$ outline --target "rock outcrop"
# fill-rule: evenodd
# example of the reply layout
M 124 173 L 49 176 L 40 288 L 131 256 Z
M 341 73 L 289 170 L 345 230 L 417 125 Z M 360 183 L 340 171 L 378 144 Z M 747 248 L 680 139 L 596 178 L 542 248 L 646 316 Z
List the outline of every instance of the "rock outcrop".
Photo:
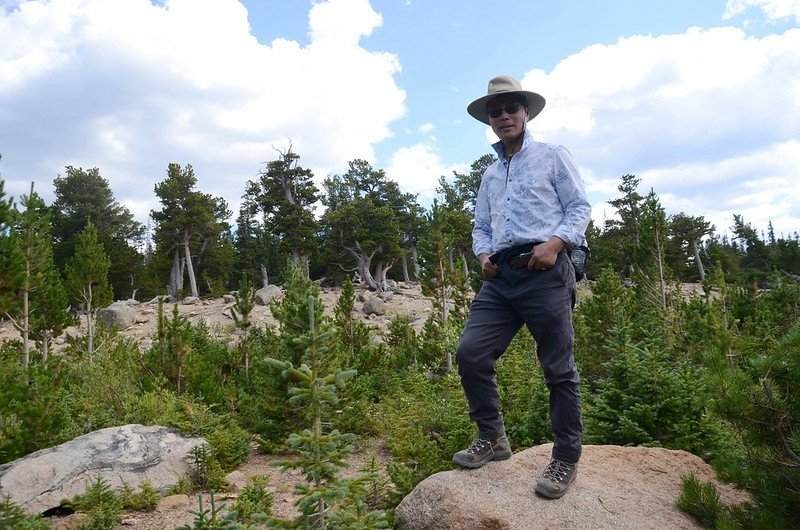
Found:
M 136 322 L 135 312 L 127 301 L 117 301 L 104 308 L 99 309 L 97 313 L 97 319 L 109 327 L 115 326 L 120 330 L 125 330 L 133 326 Z
M 722 501 L 730 506 L 751 500 L 747 494 L 717 481 L 713 471 L 702 459 L 687 452 L 655 448 L 606 446 L 584 446 L 577 479 L 563 499 L 551 500 L 537 497 L 533 490 L 536 479 L 549 461 L 552 443 L 517 452 L 510 460 L 490 463 L 477 470 L 454 470 L 437 473 L 422 481 L 398 506 L 396 512 L 407 530 L 481 529 L 504 530 L 527 530 L 551 528 L 590 529 L 627 529 L 662 528 L 677 529 L 702 528 L 691 517 L 675 507 L 681 491 L 681 476 L 692 473 L 702 482 L 714 482 L 718 487 Z
M 257 290 L 254 294 L 255 303 L 264 306 L 269 306 L 271 302 L 281 297 L 283 293 L 280 287 L 271 284 Z
M 145 479 L 154 487 L 163 492 L 189 472 L 189 464 L 184 458 L 192 448 L 205 442 L 202 438 L 194 437 L 188 438 L 171 429 L 159 426 L 126 425 L 103 429 L 79 437 L 58 446 L 38 451 L 12 462 L 0 466 L 0 499 L 10 495 L 11 500 L 30 513 L 42 513 L 61 504 L 62 499 L 71 499 L 77 495 L 85 493 L 86 485 L 102 478 L 113 488 L 121 487 L 123 483 L 135 488 Z

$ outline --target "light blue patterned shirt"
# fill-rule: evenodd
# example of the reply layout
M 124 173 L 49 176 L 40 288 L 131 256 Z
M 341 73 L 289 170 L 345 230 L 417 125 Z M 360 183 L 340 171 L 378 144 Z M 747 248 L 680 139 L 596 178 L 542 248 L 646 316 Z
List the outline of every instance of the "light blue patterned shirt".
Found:
M 570 247 L 583 244 L 585 240 L 585 231 L 590 220 L 591 210 L 579 173 L 569 153 L 564 147 L 537 142 L 527 130 L 521 150 L 513 156 L 510 162 L 505 159 L 505 148 L 501 141 L 492 145 L 500 157 L 484 172 L 478 192 L 474 214 L 473 241 L 473 250 L 476 256 L 482 253 L 493 253 L 508 247 L 522 244 L 547 241 L 552 236 L 558 236 Z

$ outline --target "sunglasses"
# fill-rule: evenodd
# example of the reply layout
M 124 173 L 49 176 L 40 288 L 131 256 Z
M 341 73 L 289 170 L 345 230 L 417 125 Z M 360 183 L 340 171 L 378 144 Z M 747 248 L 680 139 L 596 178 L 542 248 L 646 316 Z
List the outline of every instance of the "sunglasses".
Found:
M 496 107 L 488 109 L 488 115 L 492 118 L 497 118 L 501 116 L 504 110 L 509 115 L 516 114 L 519 110 L 522 104 L 518 103 L 511 103 L 500 107 Z

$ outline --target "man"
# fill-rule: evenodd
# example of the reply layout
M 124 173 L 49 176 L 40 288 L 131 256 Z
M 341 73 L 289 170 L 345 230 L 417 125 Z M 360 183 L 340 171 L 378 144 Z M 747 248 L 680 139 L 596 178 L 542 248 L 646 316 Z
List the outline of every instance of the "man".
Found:
M 537 343 L 537 353 L 550 394 L 550 416 L 555 439 L 551 459 L 534 490 L 546 498 L 561 498 L 575 477 L 581 452 L 582 423 L 579 378 L 573 355 L 574 333 L 572 319 L 576 288 L 574 271 L 566 250 L 583 244 L 591 210 L 578 171 L 566 148 L 535 142 L 525 125 L 544 108 L 545 100 L 541 95 L 523 89 L 518 81 L 503 75 L 489 81 L 488 94 L 472 102 L 466 109 L 471 116 L 491 126 L 500 141 L 493 145 L 499 157 L 484 173 L 478 192 L 474 215 L 473 250 L 480 263 L 485 282 L 472 304 L 456 355 L 461 380 L 469 405 L 470 418 L 478 424 L 478 435 L 469 447 L 455 454 L 452 461 L 461 467 L 477 468 L 490 461 L 508 459 L 512 454 L 505 432 L 495 376 L 495 364 L 524 323 Z

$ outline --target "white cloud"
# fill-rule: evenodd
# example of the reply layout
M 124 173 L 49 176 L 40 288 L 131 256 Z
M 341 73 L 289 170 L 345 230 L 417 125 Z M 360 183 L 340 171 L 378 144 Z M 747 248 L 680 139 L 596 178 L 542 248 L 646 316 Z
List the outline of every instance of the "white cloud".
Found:
M 761 10 L 768 21 L 775 22 L 787 19 L 794 19 L 795 23 L 800 23 L 800 1 L 796 0 L 728 0 L 725 11 L 723 15 L 723 19 L 729 19 L 743 13 L 750 7 L 755 7 Z
M 432 133 L 435 128 L 435 125 L 431 123 L 425 123 L 421 125 L 420 125 L 418 129 L 418 131 L 422 134 L 428 134 Z
M 657 194 L 677 198 L 668 205 L 692 215 L 716 215 L 724 211 L 741 214 L 756 226 L 766 226 L 770 219 L 785 232 L 800 224 L 800 211 L 788 207 L 780 190 L 797 190 L 796 173 L 800 144 L 792 140 L 800 137 L 800 29 L 791 29 L 782 34 L 755 38 L 736 28 L 692 29 L 681 35 L 637 36 L 620 39 L 615 45 L 593 45 L 563 60 L 550 73 L 533 69 L 522 78 L 523 87 L 540 92 L 549 100 L 546 109 L 533 123 L 534 133 L 541 139 L 568 146 L 580 167 L 591 168 L 591 189 L 598 191 L 619 183 L 621 175 L 632 173 L 642 179 L 642 192 L 654 188 Z M 762 196 L 748 186 L 764 185 L 775 187 Z M 736 196 L 747 196 L 749 200 L 736 204 Z
M 367 0 L 331 0 L 315 3 L 309 12 L 309 45 L 281 39 L 263 45 L 251 34 L 245 8 L 236 0 L 169 0 L 158 6 L 146 0 L 52 0 L 48 2 L 22 2 L 0 10 L 0 126 L 0 144 L 3 150 L 3 174 L 9 194 L 18 194 L 32 178 L 49 183 L 66 165 L 98 167 L 116 194 L 141 211 L 156 206 L 153 185 L 165 178 L 167 163 L 193 164 L 201 189 L 237 204 L 247 179 L 254 178 L 263 163 L 276 157 L 273 147 L 286 148 L 290 141 L 305 167 L 342 168 L 353 158 L 373 159 L 373 145 L 391 135 L 390 124 L 404 114 L 405 94 L 394 81 L 400 67 L 395 55 L 363 49 L 358 43 L 383 23 Z
M 440 156 L 431 145 L 420 143 L 412 146 L 400 148 L 392 155 L 389 166 L 385 170 L 387 177 L 397 182 L 403 191 L 419 194 L 419 203 L 428 206 L 435 195 L 434 191 L 441 176 L 450 177 L 453 171 L 464 172 L 468 170 L 468 165 L 463 164 L 455 166 L 444 166 Z

